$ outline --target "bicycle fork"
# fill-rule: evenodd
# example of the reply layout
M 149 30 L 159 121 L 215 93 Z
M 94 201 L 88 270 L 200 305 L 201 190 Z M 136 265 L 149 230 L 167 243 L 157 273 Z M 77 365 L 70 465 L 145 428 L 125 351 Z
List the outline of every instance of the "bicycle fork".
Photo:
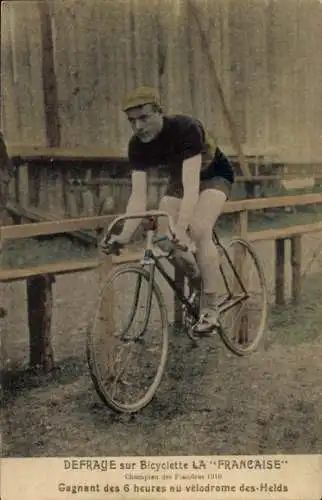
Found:
M 155 274 L 155 263 L 151 256 L 151 251 L 147 248 L 144 255 L 143 259 L 140 263 L 145 267 L 149 267 L 148 271 L 149 277 L 147 285 L 148 286 L 147 295 L 143 306 L 144 310 L 144 315 L 143 322 L 140 328 L 140 331 L 135 335 L 134 340 L 138 340 L 143 337 L 143 335 L 147 327 L 150 316 L 152 302 L 153 286 Z M 129 316 L 126 324 L 123 330 L 122 338 L 125 338 L 133 322 L 139 303 L 140 294 L 142 286 L 143 279 L 141 275 L 138 275 L 135 285 L 134 289 L 133 300 Z

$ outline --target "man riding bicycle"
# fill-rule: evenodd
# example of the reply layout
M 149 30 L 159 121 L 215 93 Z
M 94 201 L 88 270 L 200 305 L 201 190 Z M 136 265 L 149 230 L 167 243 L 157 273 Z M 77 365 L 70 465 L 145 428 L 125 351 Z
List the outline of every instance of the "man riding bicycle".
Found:
M 176 250 L 174 254 L 174 264 L 179 266 L 183 259 L 188 266 L 190 277 L 196 277 L 200 271 L 202 281 L 201 320 L 196 327 L 200 333 L 207 331 L 218 324 L 218 314 L 216 306 L 216 273 L 217 251 L 212 238 L 213 228 L 231 191 L 234 178 L 232 166 L 220 149 L 211 142 L 201 122 L 189 116 L 183 115 L 167 116 L 163 112 L 157 90 L 150 87 L 139 87 L 124 100 L 123 109 L 132 127 L 134 133 L 129 143 L 128 154 L 132 172 L 132 191 L 127 207 L 127 214 L 147 210 L 147 174 L 151 168 L 166 165 L 169 176 L 168 188 L 160 202 L 159 209 L 165 211 L 173 218 L 176 228 L 176 236 L 180 243 L 189 247 L 194 243 L 195 251 L 183 252 Z M 121 234 L 112 236 L 112 240 L 124 245 L 129 242 L 138 226 L 138 220 L 126 220 Z M 159 231 L 163 230 L 160 222 Z

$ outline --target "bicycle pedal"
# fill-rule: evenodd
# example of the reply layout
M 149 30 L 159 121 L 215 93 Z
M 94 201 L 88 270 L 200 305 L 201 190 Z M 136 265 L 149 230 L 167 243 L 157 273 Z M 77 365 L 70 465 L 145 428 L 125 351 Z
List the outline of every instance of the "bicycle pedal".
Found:
M 204 316 L 201 316 L 199 321 L 195 324 L 192 330 L 194 335 L 195 334 L 200 337 L 205 336 L 211 336 L 217 334 L 220 327 L 220 323 L 212 324 L 207 322 L 203 322 Z

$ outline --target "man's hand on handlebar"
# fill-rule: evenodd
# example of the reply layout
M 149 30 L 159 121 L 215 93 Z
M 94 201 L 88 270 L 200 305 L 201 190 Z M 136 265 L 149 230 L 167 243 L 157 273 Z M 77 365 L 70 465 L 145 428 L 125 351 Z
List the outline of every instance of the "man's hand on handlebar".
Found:
M 110 236 L 110 238 L 107 234 L 101 241 L 100 243 L 100 247 L 104 253 L 109 254 L 121 255 L 120 254 L 120 250 L 123 248 L 124 244 L 118 241 L 118 235 L 114 235 Z
M 175 240 L 180 250 L 180 246 L 182 250 L 183 251 L 190 251 L 195 252 L 195 246 L 193 242 L 189 236 L 188 232 L 184 229 L 178 226 L 176 227 L 175 228 L 175 233 L 176 237 Z
M 149 211 L 147 212 L 142 212 L 126 216 L 126 215 L 117 217 L 109 226 L 105 235 L 101 241 L 100 246 L 105 253 L 114 253 L 119 254 L 122 247 L 129 243 L 131 238 L 129 238 L 121 232 L 120 234 L 113 234 L 113 230 L 116 225 L 122 221 L 129 219 L 164 216 L 168 217 L 169 227 L 168 237 L 161 237 L 161 239 L 157 237 L 157 242 L 161 248 L 165 246 L 164 251 L 171 251 L 174 249 L 183 252 L 189 251 L 195 253 L 195 246 L 190 237 L 189 233 L 186 229 L 179 226 L 175 227 L 171 217 L 166 212 L 158 211 Z

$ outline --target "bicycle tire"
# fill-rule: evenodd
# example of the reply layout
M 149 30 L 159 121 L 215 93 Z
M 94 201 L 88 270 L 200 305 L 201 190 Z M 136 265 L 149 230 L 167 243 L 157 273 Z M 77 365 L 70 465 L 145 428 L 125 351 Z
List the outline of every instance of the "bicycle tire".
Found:
M 108 331 L 100 325 L 100 317 L 101 305 L 105 292 L 114 285 L 116 280 L 123 275 L 133 275 L 149 285 L 150 273 L 141 266 L 131 265 L 125 265 L 111 272 L 102 288 L 99 303 L 88 331 L 86 350 L 89 369 L 92 381 L 99 396 L 104 403 L 113 410 L 119 413 L 134 413 L 144 408 L 153 398 L 161 382 L 165 367 L 167 358 L 169 337 L 167 311 L 160 288 L 153 280 L 150 310 L 144 312 L 145 329 L 134 335 L 128 334 L 131 327 L 127 319 L 126 331 Z M 160 323 L 154 331 L 158 329 L 161 341 L 160 359 L 154 374 L 150 378 L 148 386 L 144 389 L 144 393 L 138 399 L 128 403 L 116 398 L 111 391 L 111 383 L 115 386 L 121 379 L 125 371 L 131 366 L 128 358 L 125 362 L 120 375 L 115 375 L 114 368 L 111 360 L 113 355 L 113 340 L 116 345 L 117 340 L 125 345 L 130 345 L 139 349 L 143 346 L 142 351 L 144 355 L 144 343 L 148 338 L 147 330 L 153 304 L 156 304 L 160 314 Z M 141 359 L 134 377 L 130 378 L 131 383 L 139 383 L 138 376 L 148 375 L 145 370 L 151 363 L 145 367 Z M 103 352 L 102 343 L 97 344 L 97 335 L 103 334 L 102 339 L 107 342 L 107 353 Z M 102 367 L 99 362 L 100 355 L 108 357 L 108 362 Z M 138 298 L 134 297 L 135 308 L 138 309 Z M 114 318 L 115 295 L 113 295 L 113 314 Z M 108 373 L 107 378 L 103 373 L 103 367 Z M 130 392 L 132 396 L 134 390 L 132 386 Z M 131 322 L 135 320 L 136 310 Z M 116 347 L 114 347 L 114 352 L 118 355 Z M 127 383 L 122 382 L 125 389 Z M 114 291 L 118 289 L 115 285 Z M 149 355 L 152 356 L 150 348 Z
M 238 339 L 235 338 L 236 332 L 232 337 L 230 332 L 223 324 L 222 316 L 220 319 L 220 325 L 219 332 L 222 339 L 226 346 L 235 354 L 242 356 L 250 354 L 256 350 L 265 330 L 268 312 L 268 301 L 267 288 L 264 273 L 256 252 L 250 244 L 245 240 L 241 238 L 232 238 L 224 248 L 224 259 L 228 260 L 225 252 L 229 252 L 233 247 L 239 245 L 244 252 L 242 266 L 246 260 L 246 255 L 250 256 L 257 274 L 258 281 L 260 286 L 260 295 L 261 307 L 259 323 L 253 340 L 243 343 L 240 338 Z M 248 339 L 249 321 L 249 311 L 247 311 L 247 315 L 244 311 L 244 318 L 246 318 L 247 323 L 244 329 L 247 329 L 246 334 Z M 249 274 L 246 280 L 251 281 Z M 247 288 L 241 276 L 242 281 L 247 291 Z M 246 304 L 248 299 L 244 300 Z

